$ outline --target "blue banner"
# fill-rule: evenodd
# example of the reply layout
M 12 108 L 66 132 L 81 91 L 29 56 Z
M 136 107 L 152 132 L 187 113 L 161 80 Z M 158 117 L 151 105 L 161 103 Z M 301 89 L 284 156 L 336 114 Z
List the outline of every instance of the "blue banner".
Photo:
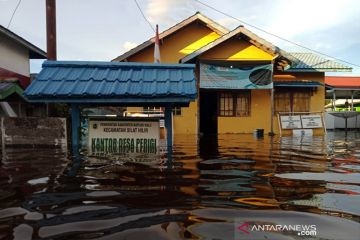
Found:
M 225 66 L 220 66 L 200 63 L 200 88 L 209 89 L 273 89 L 272 72 L 273 66 L 272 64 L 260 65 L 251 67 Z

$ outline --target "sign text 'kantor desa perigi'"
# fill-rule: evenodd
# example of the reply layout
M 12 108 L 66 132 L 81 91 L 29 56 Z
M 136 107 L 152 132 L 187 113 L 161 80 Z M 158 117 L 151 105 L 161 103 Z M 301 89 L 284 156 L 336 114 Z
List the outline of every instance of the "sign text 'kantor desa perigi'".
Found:
M 121 119 L 117 118 L 115 119 L 90 119 L 89 122 L 89 143 L 88 141 L 89 149 L 93 152 L 103 152 L 124 153 L 128 152 L 133 153 L 156 153 L 159 145 L 160 133 L 160 126 L 159 119 Z

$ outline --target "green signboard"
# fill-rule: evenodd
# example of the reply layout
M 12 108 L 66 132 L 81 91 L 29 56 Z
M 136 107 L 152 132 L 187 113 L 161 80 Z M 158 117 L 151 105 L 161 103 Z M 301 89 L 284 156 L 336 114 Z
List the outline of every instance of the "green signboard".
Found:
M 132 119 L 126 118 L 128 119 L 89 119 L 89 135 L 88 148 L 93 153 L 97 152 L 110 153 L 156 153 L 159 147 L 160 131 L 160 126 L 159 119 Z

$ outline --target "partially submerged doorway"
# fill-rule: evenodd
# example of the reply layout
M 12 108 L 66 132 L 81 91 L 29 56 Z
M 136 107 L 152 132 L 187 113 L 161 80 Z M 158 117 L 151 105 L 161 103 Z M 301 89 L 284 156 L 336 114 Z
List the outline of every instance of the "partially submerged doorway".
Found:
M 200 93 L 200 132 L 204 134 L 217 134 L 218 132 L 217 114 L 218 112 L 218 95 L 216 91 L 206 91 L 202 90 Z

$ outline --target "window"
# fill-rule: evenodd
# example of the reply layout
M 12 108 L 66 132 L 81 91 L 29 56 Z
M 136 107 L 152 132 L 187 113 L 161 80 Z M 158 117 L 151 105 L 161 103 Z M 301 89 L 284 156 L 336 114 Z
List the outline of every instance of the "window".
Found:
M 275 112 L 309 112 L 310 110 L 310 104 L 311 92 L 309 91 L 289 91 L 287 92 L 281 91 L 279 92 L 275 92 L 274 98 Z
M 220 93 L 219 100 L 219 116 L 230 116 L 245 117 L 250 116 L 250 102 L 251 96 L 250 92 L 246 92 L 242 93 Z
M 144 107 L 143 109 L 144 113 L 150 114 L 153 113 L 164 113 L 164 108 L 160 107 Z M 180 116 L 181 114 L 181 107 L 173 107 L 172 111 L 174 116 Z
M 234 100 L 233 95 L 230 93 L 221 93 L 220 96 L 220 110 L 219 115 L 222 116 L 234 116 L 234 110 L 233 106 Z
M 245 93 L 241 94 L 237 94 L 236 99 L 236 116 L 244 117 L 249 116 L 250 116 L 250 93 Z
M 174 107 L 172 111 L 173 111 L 173 115 L 176 116 L 181 116 L 181 107 Z
M 162 108 L 160 107 L 144 107 L 143 109 L 144 113 L 149 113 L 147 114 L 152 113 L 160 113 L 162 112 Z

